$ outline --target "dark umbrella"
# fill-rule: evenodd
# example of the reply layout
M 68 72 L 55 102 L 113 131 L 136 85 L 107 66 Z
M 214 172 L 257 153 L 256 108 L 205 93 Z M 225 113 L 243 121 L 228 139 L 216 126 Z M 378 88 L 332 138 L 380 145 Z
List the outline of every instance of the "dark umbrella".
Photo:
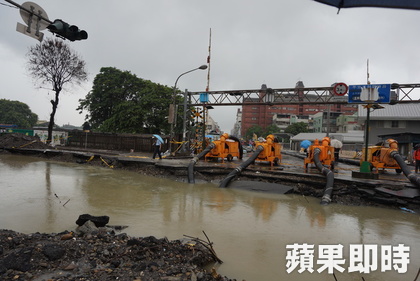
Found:
M 420 10 L 420 1 L 416 0 L 313 0 L 322 3 L 339 8 L 339 10 L 342 8 L 365 7 L 371 7 L 392 8 L 411 9 Z

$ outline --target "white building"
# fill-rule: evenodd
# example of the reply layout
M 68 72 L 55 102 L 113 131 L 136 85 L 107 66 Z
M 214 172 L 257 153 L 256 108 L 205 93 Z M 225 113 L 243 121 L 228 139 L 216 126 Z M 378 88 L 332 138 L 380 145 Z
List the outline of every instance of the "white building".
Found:
M 235 136 L 238 138 L 242 138 L 241 132 L 242 120 L 242 112 L 240 108 L 237 109 L 236 120 L 234 126 L 235 127 L 231 130 L 230 135 Z

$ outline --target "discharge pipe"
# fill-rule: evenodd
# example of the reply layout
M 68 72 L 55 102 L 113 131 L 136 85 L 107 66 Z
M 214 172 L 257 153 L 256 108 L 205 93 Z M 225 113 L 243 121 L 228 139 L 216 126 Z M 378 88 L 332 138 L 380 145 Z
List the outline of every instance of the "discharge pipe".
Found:
M 238 143 L 239 153 L 239 159 L 242 159 L 243 157 L 243 148 L 241 142 L 237 137 L 233 136 L 229 136 L 229 139 L 231 139 Z
M 402 170 L 404 174 L 410 181 L 412 183 L 419 187 L 420 187 L 420 179 L 418 175 L 417 175 L 408 167 L 403 158 L 399 153 L 399 152 L 395 150 L 390 153 L 390 156 L 394 158 L 397 162 Z
M 188 183 L 195 183 L 194 174 L 194 167 L 198 160 L 204 156 L 216 146 L 214 145 L 216 144 L 212 143 L 210 145 L 206 147 L 203 151 L 194 157 L 193 158 L 190 162 L 188 168 Z
M 207 147 L 199 154 L 192 159 L 188 167 L 188 183 L 195 183 L 194 174 L 194 167 L 197 161 L 204 156 L 209 152 L 216 146 L 214 142 L 213 142 Z M 225 138 L 228 139 L 228 138 L 233 140 L 238 143 L 239 151 L 239 159 L 243 159 L 243 149 L 241 143 L 239 139 L 233 136 L 228 136 L 228 134 L 224 134 Z
M 334 173 L 329 169 L 323 166 L 320 160 L 319 159 L 319 155 L 322 151 L 318 148 L 314 148 L 314 162 L 317 168 L 320 172 L 326 176 L 327 180 L 327 182 L 324 190 L 324 194 L 321 200 L 321 205 L 327 205 L 332 201 L 332 197 L 334 178 Z
M 255 152 L 245 161 L 228 174 L 226 178 L 222 180 L 219 186 L 220 187 L 224 188 L 227 187 L 231 180 L 237 176 L 242 172 L 242 170 L 249 166 L 252 162 L 253 163 L 260 153 L 263 151 L 264 147 L 260 145 L 259 144 L 256 148 Z

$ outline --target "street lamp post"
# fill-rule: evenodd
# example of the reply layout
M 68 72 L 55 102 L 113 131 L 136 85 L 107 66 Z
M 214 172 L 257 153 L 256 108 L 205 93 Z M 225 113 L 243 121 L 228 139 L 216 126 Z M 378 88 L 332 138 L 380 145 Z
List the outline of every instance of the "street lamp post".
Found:
M 203 70 L 207 69 L 207 65 L 202 65 L 197 68 L 190 70 L 179 75 L 176 80 L 175 83 L 173 90 L 172 100 L 172 104 L 170 105 L 169 116 L 169 122 L 171 123 L 170 134 L 170 141 L 172 141 L 174 137 L 175 134 L 174 129 L 175 127 L 177 114 L 176 113 L 176 90 L 178 81 L 180 77 L 196 70 Z M 172 146 L 170 143 L 169 147 L 169 151 L 171 154 L 172 148 L 171 150 Z
M 186 136 L 187 118 L 187 108 L 189 101 L 189 97 L 187 88 L 184 92 L 184 97 L 183 114 L 183 131 L 182 140 L 183 144 L 182 148 L 182 152 L 185 153 L 186 149 L 185 144 L 186 140 Z

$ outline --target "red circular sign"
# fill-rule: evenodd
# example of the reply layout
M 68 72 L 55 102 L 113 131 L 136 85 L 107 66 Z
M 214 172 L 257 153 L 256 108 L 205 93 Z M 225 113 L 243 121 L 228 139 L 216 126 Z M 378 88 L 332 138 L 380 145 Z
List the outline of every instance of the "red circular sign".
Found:
M 343 95 L 347 94 L 348 90 L 348 86 L 344 83 L 336 83 L 333 88 L 333 90 L 334 94 L 340 96 L 345 96 Z

